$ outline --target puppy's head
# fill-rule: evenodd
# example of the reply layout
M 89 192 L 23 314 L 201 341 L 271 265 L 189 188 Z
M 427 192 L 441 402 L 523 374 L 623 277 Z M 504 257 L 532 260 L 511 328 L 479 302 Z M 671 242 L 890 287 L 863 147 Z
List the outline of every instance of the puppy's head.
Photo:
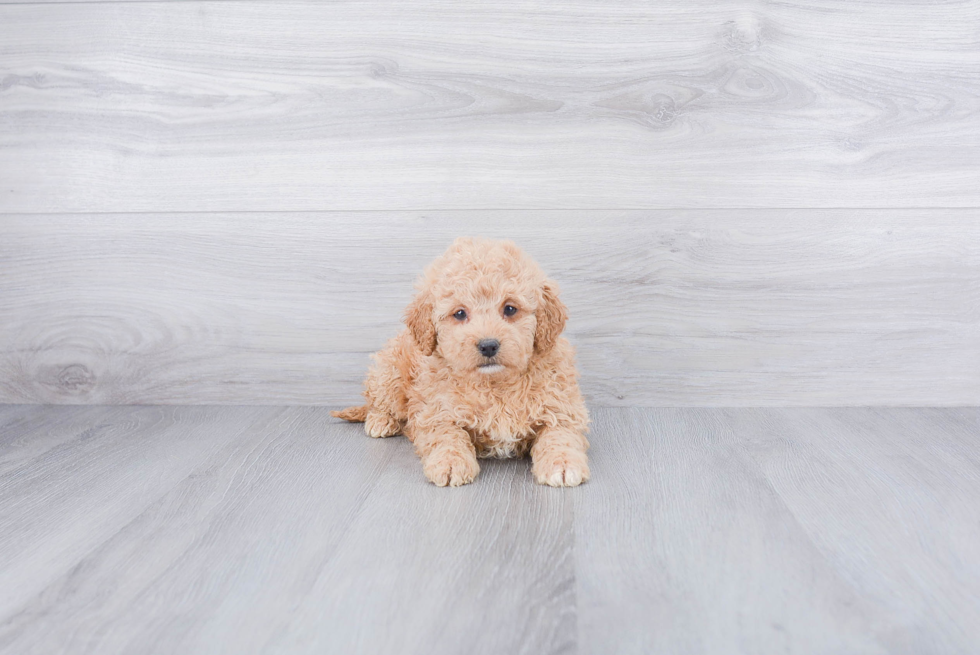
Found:
M 532 357 L 546 353 L 552 348 L 564 328 L 567 317 L 566 309 L 559 299 L 557 285 L 546 278 L 537 264 L 511 242 L 461 238 L 429 266 L 417 284 L 417 295 L 406 312 L 406 321 L 421 351 L 428 355 L 435 353 L 443 357 L 456 376 L 500 376 L 519 374 L 526 370 Z

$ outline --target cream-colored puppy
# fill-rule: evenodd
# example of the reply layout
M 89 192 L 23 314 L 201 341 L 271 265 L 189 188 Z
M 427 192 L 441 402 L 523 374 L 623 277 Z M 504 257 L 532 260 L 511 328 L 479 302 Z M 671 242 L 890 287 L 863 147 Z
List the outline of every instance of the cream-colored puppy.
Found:
M 511 242 L 461 238 L 427 268 L 417 284 L 417 294 L 404 315 L 408 327 L 376 354 L 365 384 L 366 405 L 332 413 L 350 422 L 364 421 L 366 431 L 372 438 L 404 434 L 412 441 L 422 461 L 424 473 L 434 484 L 457 486 L 473 482 L 480 469 L 477 458 L 522 456 L 530 449 L 536 481 L 553 486 L 575 486 L 589 478 L 586 438 L 588 415 L 578 387 L 572 347 L 561 335 L 567 318 L 566 308 L 558 297 L 558 286 L 546 277 L 537 264 Z

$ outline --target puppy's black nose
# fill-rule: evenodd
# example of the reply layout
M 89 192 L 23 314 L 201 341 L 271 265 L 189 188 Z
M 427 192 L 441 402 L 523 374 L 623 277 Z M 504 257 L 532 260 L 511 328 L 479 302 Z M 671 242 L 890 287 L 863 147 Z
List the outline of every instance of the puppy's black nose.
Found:
M 477 347 L 480 352 L 484 357 L 491 358 L 497 354 L 500 345 L 498 340 L 494 339 L 483 339 L 478 342 Z

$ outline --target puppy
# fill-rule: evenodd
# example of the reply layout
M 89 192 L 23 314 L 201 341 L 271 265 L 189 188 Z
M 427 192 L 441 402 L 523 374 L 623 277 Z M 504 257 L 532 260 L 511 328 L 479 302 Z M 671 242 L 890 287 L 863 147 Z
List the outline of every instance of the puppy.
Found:
M 375 354 L 365 384 L 366 405 L 332 413 L 351 422 L 364 421 L 367 434 L 374 438 L 403 434 L 413 442 L 427 478 L 438 486 L 459 486 L 473 481 L 480 471 L 477 457 L 516 457 L 531 452 L 533 476 L 539 483 L 555 486 L 575 486 L 588 479 L 587 440 L 588 413 L 578 387 L 572 347 L 561 335 L 567 318 L 566 308 L 558 298 L 558 286 L 547 278 L 535 262 L 511 242 L 461 238 L 429 266 L 416 284 L 417 293 L 405 313 L 406 329 Z

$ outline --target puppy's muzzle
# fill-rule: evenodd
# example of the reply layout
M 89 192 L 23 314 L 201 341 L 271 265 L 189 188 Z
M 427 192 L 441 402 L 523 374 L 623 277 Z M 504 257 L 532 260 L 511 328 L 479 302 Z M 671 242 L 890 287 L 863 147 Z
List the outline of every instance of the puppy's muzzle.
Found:
M 499 350 L 500 344 L 498 340 L 494 339 L 482 339 L 477 344 L 477 348 L 482 355 L 488 359 L 496 356 Z

